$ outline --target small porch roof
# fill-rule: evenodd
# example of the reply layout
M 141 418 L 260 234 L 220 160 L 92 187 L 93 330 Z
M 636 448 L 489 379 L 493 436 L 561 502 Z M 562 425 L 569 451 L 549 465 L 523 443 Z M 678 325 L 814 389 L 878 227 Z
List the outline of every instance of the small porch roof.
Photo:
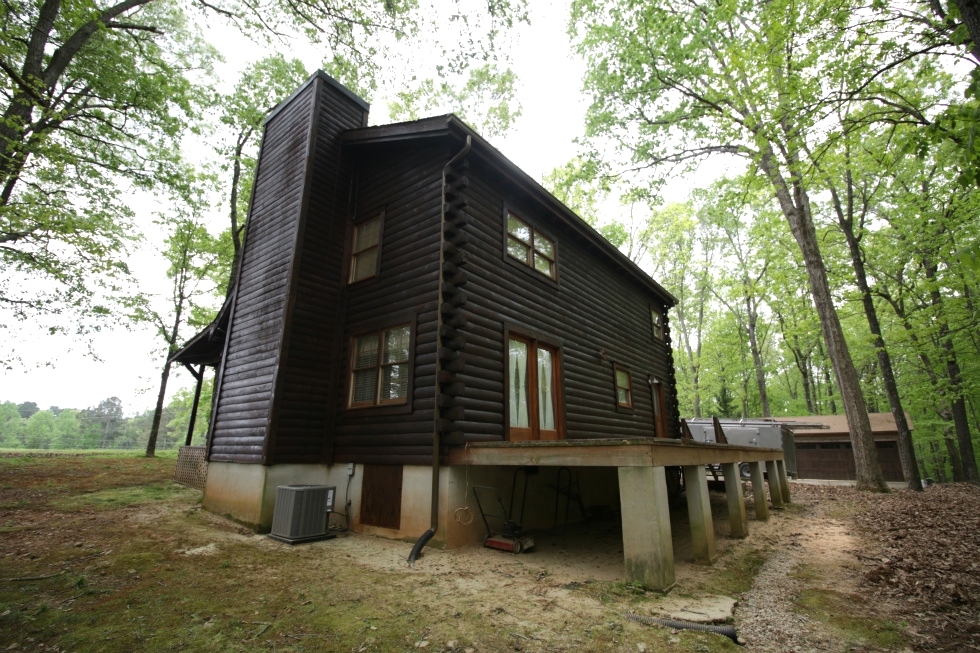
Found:
M 169 357 L 169 362 L 175 362 L 187 365 L 200 365 L 215 366 L 219 365 L 223 354 L 229 320 L 232 294 L 230 291 L 214 320 Z

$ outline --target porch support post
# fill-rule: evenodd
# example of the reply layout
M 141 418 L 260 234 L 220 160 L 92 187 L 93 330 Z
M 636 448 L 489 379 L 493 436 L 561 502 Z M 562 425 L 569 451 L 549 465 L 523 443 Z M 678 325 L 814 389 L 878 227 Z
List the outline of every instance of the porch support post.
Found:
M 189 419 L 185 442 L 185 446 L 190 446 L 192 442 L 194 429 L 197 415 L 204 377 L 205 367 L 203 363 L 197 371 L 192 366 L 185 364 L 186 367 L 196 379 L 196 387 Z
M 623 536 L 623 547 L 627 580 L 655 590 L 668 591 L 675 585 L 675 574 L 665 471 L 663 467 L 637 466 L 635 467 L 618 467 Z
M 768 503 L 766 499 L 766 491 L 761 462 L 750 462 L 750 464 L 756 519 L 760 521 L 767 521 L 769 517 Z
M 788 504 L 791 503 L 791 498 L 786 468 L 785 459 L 776 461 L 777 468 L 782 496 L 783 501 Z
M 779 476 L 776 465 L 776 461 L 766 461 L 766 469 L 768 478 L 770 499 L 774 508 L 783 508 L 784 504 L 781 486 Z
M 741 481 L 739 476 L 738 463 L 724 463 L 723 470 L 725 482 L 731 534 L 732 538 L 745 538 L 748 534 L 746 512 Z
M 713 523 L 707 484 L 705 465 L 683 465 L 684 484 L 687 497 L 687 503 L 695 562 L 703 564 L 710 564 L 716 556 Z

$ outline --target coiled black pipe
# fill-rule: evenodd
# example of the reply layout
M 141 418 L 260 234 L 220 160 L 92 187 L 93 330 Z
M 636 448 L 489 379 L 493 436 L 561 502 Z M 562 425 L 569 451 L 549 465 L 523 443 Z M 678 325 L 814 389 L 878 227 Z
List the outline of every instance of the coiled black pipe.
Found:
M 737 644 L 741 644 L 738 640 L 737 634 L 733 626 L 704 624 L 679 620 L 671 619 L 649 617 L 632 613 L 628 613 L 625 619 L 635 622 L 651 625 L 657 625 L 678 630 L 693 630 L 703 632 L 711 632 L 725 636 L 729 638 Z

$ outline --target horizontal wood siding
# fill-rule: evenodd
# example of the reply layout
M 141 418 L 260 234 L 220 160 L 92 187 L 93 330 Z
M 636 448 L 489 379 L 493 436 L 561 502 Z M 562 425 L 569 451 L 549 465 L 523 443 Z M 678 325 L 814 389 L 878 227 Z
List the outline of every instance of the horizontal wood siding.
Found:
M 347 224 L 351 212 L 352 162 L 341 152 L 340 135 L 343 131 L 363 126 L 367 112 L 327 84 L 321 84 L 308 203 L 302 226 L 288 333 L 280 366 L 281 382 L 274 423 L 273 444 L 268 463 L 319 463 L 329 455 L 328 442 L 332 434 L 333 413 L 329 404 L 331 394 L 340 380 L 340 367 L 337 363 L 335 350 L 342 285 L 346 276 L 343 267 Z
M 469 282 L 465 287 L 469 302 L 463 307 L 468 319 L 464 352 L 466 367 L 461 376 L 467 388 L 464 396 L 465 418 L 456 424 L 464 429 L 464 440 L 471 442 L 505 439 L 505 329 L 560 344 L 566 439 L 654 436 L 652 394 L 647 375 L 664 383 L 668 415 L 676 415 L 676 394 L 671 392 L 674 378 L 667 344 L 653 339 L 650 310 L 653 305 L 666 313 L 664 305 L 585 240 L 575 236 L 554 215 L 544 211 L 500 177 L 478 165 L 470 172 L 467 274 Z M 504 206 L 557 243 L 558 283 L 513 260 L 504 259 Z M 633 410 L 617 409 L 613 369 L 614 362 L 627 367 L 632 374 Z
M 430 460 L 433 434 L 439 244 L 443 167 L 449 158 L 445 147 L 386 150 L 382 153 L 363 152 L 358 166 L 355 216 L 359 219 L 384 214 L 379 273 L 377 277 L 347 286 L 345 326 L 340 368 L 334 448 L 335 461 L 378 464 L 418 464 Z M 393 326 L 407 315 L 413 316 L 414 344 L 414 363 L 409 406 L 356 409 L 346 408 L 350 374 L 350 342 L 353 331 Z M 349 244 L 349 230 L 343 241 Z
M 211 438 L 210 461 L 261 463 L 269 423 L 289 274 L 302 198 L 315 89 L 311 84 L 267 124 L 257 170 L 254 193 L 247 224 L 246 243 L 225 356 Z

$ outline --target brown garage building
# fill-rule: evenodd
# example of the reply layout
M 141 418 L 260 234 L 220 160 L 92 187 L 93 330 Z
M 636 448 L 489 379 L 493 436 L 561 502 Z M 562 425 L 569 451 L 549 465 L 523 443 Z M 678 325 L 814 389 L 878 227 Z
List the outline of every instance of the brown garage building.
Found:
M 825 415 L 821 416 L 778 417 L 776 421 L 802 421 L 827 425 L 825 429 L 798 429 L 794 431 L 796 448 L 798 478 L 849 480 L 855 480 L 855 468 L 847 421 L 845 415 Z M 870 413 L 869 416 L 880 463 L 886 481 L 897 482 L 904 481 L 897 444 L 897 429 L 894 417 L 891 413 Z M 914 427 L 906 414 L 910 429 Z

